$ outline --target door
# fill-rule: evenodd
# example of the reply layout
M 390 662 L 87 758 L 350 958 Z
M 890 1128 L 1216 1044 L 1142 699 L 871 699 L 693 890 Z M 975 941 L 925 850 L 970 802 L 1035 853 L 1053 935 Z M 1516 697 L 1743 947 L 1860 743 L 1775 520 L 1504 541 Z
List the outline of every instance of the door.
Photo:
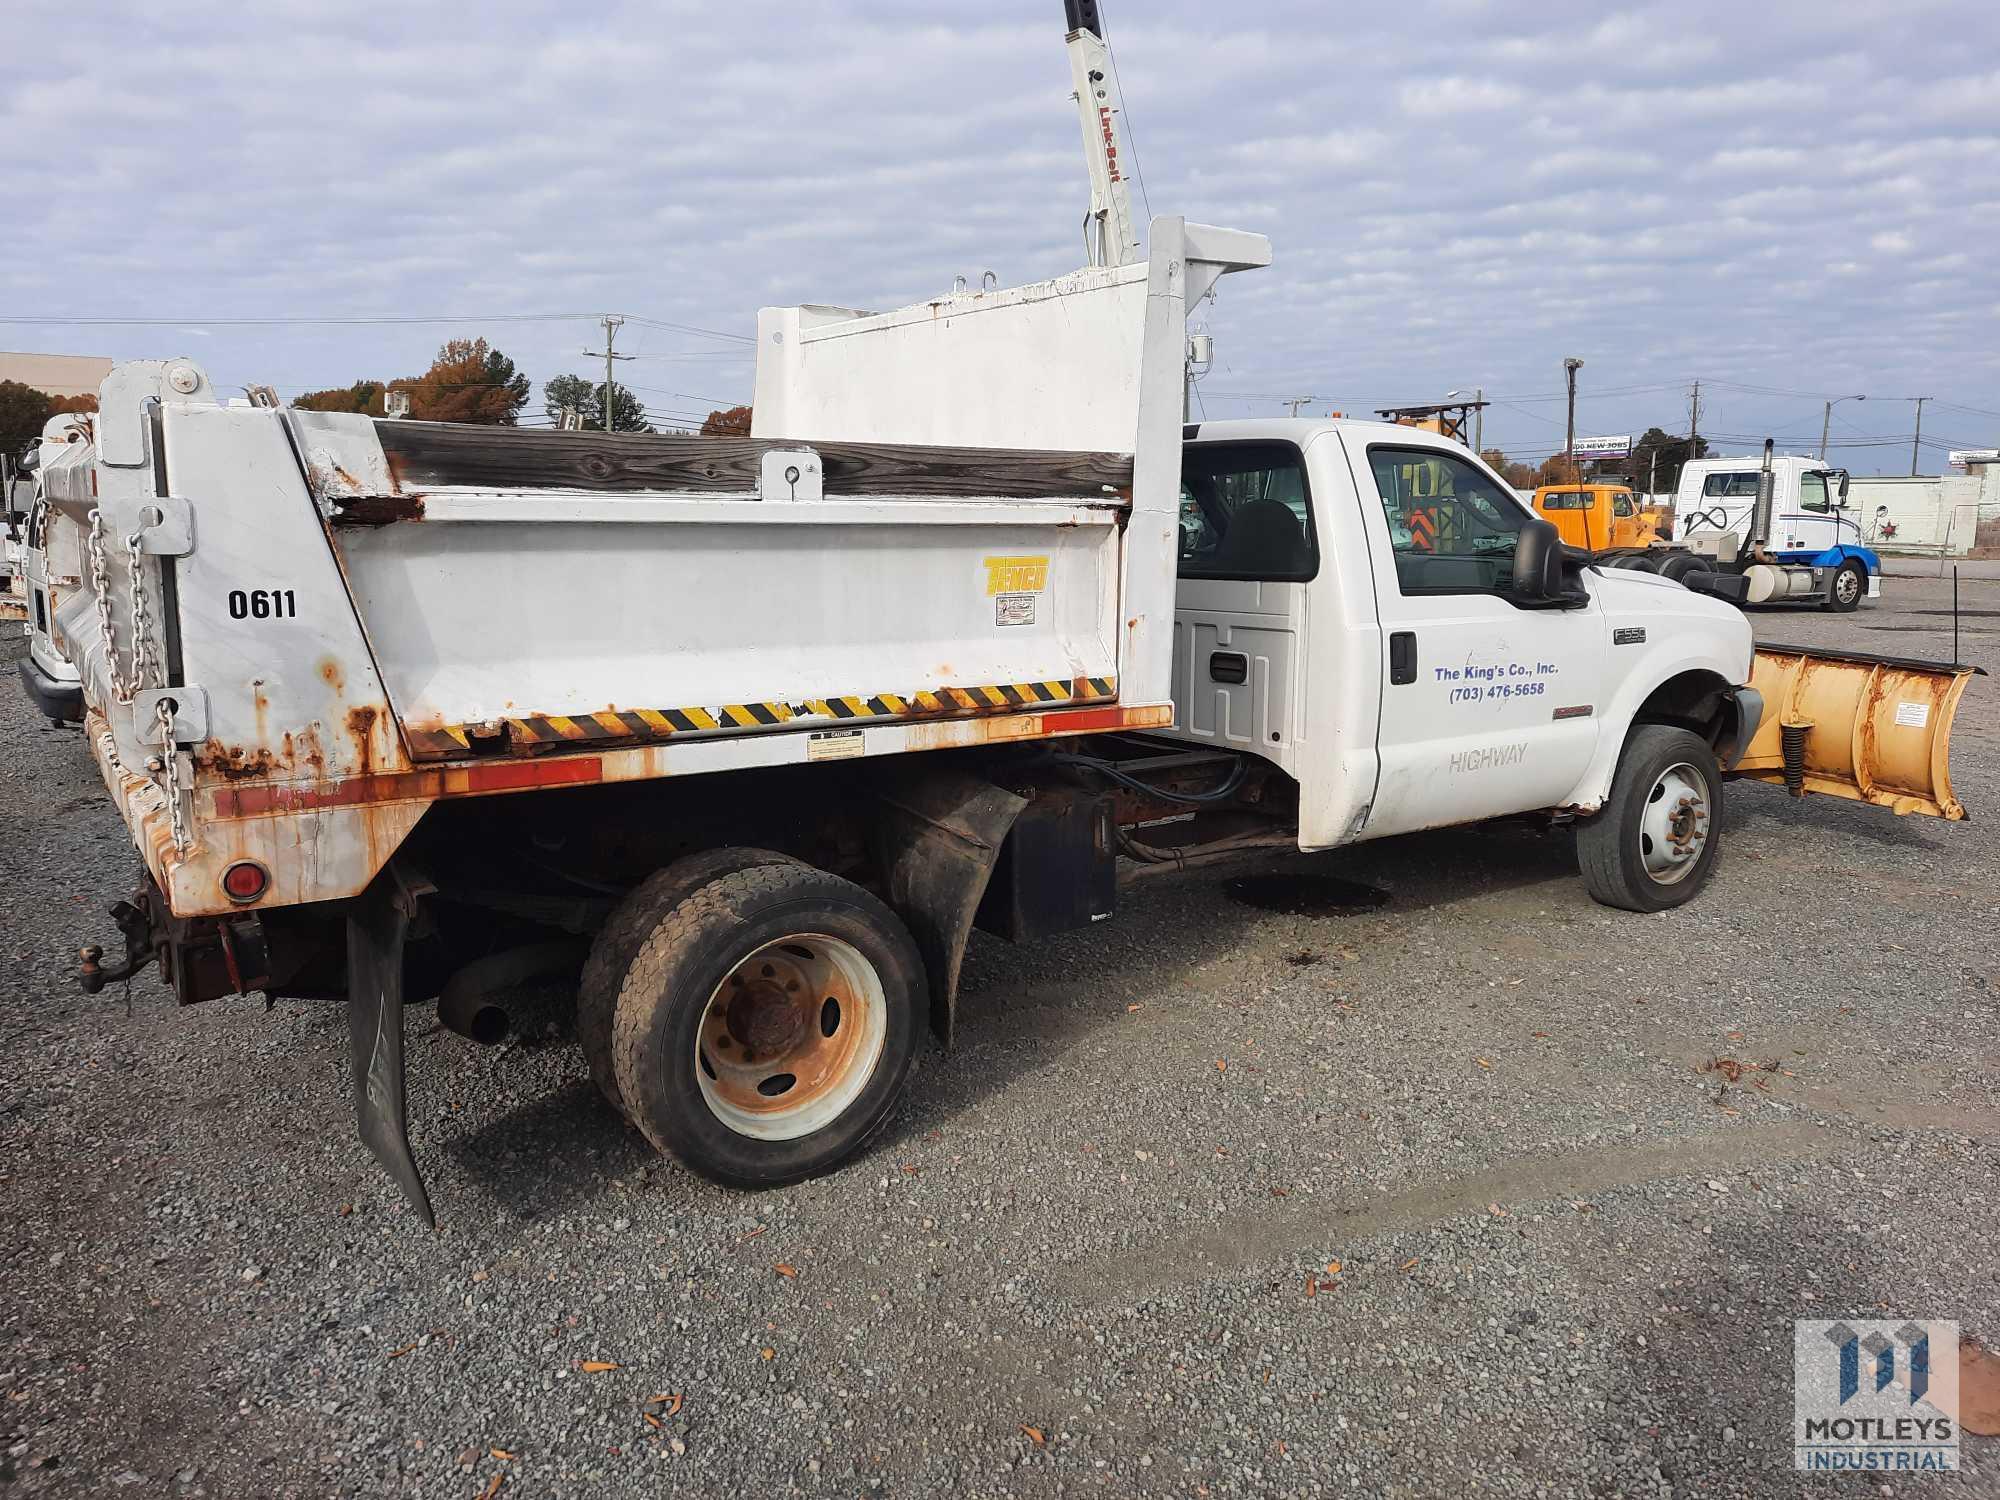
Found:
M 1827 472 L 1812 469 L 1798 475 L 1799 490 L 1795 497 L 1781 491 L 1775 508 L 1778 518 L 1774 525 L 1777 546 L 1786 551 L 1822 552 L 1841 542 L 1858 543 L 1858 527 L 1851 521 L 1846 521 L 1836 507 L 1837 489 L 1829 484 Z
M 1298 725 L 1304 718 L 1300 664 L 1307 583 L 1318 573 L 1319 557 L 1306 470 L 1299 447 L 1287 441 L 1246 440 L 1233 442 L 1193 442 L 1184 449 L 1174 647 L 1175 737 L 1210 746 L 1257 753 L 1291 770 Z
M 1364 838 L 1562 805 L 1569 799 L 1596 750 L 1608 655 L 1603 617 L 1594 599 L 1578 608 L 1555 608 L 1511 594 L 1512 558 L 1520 530 L 1531 516 L 1499 479 L 1456 446 L 1344 434 L 1367 527 L 1383 643 L 1378 785 Z

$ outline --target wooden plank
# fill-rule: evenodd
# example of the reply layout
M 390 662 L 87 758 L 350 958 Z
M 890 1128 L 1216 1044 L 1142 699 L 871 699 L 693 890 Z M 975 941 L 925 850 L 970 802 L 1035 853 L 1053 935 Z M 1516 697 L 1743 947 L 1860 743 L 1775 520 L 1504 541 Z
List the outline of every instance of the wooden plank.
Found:
M 757 491 L 761 455 L 766 449 L 809 446 L 823 458 L 825 495 L 848 497 L 891 495 L 930 498 L 990 496 L 1128 503 L 1134 465 L 1131 454 L 841 442 L 798 443 L 755 438 L 539 431 L 503 427 L 380 420 L 375 426 L 399 495 L 415 496 L 440 485 L 506 490 L 549 488 L 610 492 L 649 490 L 703 493 Z

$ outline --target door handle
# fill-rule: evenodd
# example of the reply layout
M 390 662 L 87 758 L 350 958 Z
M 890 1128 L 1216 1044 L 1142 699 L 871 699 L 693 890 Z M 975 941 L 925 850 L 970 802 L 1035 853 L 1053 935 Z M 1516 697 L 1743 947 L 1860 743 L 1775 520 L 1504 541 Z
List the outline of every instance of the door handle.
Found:
M 1245 653 L 1217 651 L 1212 653 L 1209 659 L 1209 674 L 1213 682 L 1225 684 L 1242 684 L 1247 682 L 1247 657 Z
M 1389 657 L 1390 683 L 1395 686 L 1415 683 L 1417 671 L 1416 635 L 1411 631 L 1398 631 L 1390 633 L 1389 642 Z

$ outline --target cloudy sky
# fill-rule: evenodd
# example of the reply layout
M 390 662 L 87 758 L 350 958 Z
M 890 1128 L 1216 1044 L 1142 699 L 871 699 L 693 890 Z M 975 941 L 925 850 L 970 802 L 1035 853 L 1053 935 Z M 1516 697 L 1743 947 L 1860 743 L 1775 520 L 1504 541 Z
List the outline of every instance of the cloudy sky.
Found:
M 627 312 L 622 373 L 664 423 L 749 397 L 754 309 L 775 302 L 901 305 L 992 268 L 1008 284 L 1074 268 L 1086 188 L 1057 2 L 527 6 L 102 5 L 76 1 L 10 11 L 0 101 L 0 176 L 11 232 L 0 266 L 0 347 L 132 357 L 191 354 L 223 388 L 269 382 L 283 393 L 420 371 L 443 338 L 486 334 L 540 381 L 576 370 L 602 311 Z M 1926 473 L 1953 447 L 2000 442 L 2000 13 L 1989 0 L 1755 0 L 1634 7 L 1460 0 L 1385 6 L 1104 0 L 1149 208 L 1269 233 L 1274 267 L 1230 280 L 1200 318 L 1218 345 L 1201 397 L 1208 416 L 1274 413 L 1292 395 L 1352 413 L 1484 387 L 1487 445 L 1535 458 L 1562 446 L 1561 358 L 1582 356 L 1583 433 L 1685 427 L 1690 382 L 1703 381 L 1705 431 L 1743 448 L 1768 433 L 1803 452 L 1817 446 L 1824 396 L 1868 394 L 1834 411 L 1836 453 L 1859 473 L 1908 469 L 1915 395 L 1925 395 Z

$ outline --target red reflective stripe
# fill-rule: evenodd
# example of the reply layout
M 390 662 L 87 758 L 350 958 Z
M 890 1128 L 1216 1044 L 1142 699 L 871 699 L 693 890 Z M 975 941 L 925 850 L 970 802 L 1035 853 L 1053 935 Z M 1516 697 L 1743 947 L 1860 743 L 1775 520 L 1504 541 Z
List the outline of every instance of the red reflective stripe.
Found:
M 473 793 L 514 790 L 543 785 L 596 783 L 602 779 L 602 763 L 599 757 L 552 757 L 538 760 L 493 762 L 465 768 L 465 792 Z M 446 795 L 458 789 L 448 788 Z
M 432 800 L 456 796 L 526 789 L 539 786 L 591 784 L 602 780 L 602 758 L 592 757 L 553 757 L 373 775 L 310 785 L 261 785 L 219 789 L 215 801 L 216 816 L 226 819 L 410 800 Z
M 1044 733 L 1055 734 L 1090 731 L 1124 727 L 1129 724 L 1145 724 L 1156 716 L 1143 709 L 1128 709 L 1114 707 L 1108 708 L 1043 714 L 1042 719 Z

